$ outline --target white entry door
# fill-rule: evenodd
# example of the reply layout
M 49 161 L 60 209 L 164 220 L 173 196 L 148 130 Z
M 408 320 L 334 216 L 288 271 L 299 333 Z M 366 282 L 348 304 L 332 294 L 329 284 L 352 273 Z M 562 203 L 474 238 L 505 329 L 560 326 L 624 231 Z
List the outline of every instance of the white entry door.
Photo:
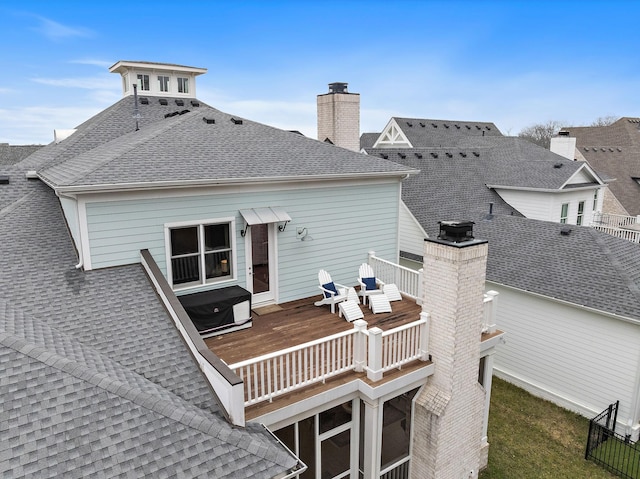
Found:
M 247 266 L 247 289 L 252 292 L 252 303 L 255 304 L 272 302 L 276 300 L 277 283 L 277 263 L 275 259 L 275 223 L 267 224 L 255 224 L 250 227 L 246 236 Z

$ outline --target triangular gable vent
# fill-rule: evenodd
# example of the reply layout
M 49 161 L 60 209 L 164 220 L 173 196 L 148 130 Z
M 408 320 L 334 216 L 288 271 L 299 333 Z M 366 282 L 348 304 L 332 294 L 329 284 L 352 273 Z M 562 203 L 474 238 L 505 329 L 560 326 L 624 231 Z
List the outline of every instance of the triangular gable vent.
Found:
M 379 147 L 412 147 L 409 141 L 402 131 L 393 120 L 385 129 L 381 134 L 379 138 L 373 146 L 374 148 Z

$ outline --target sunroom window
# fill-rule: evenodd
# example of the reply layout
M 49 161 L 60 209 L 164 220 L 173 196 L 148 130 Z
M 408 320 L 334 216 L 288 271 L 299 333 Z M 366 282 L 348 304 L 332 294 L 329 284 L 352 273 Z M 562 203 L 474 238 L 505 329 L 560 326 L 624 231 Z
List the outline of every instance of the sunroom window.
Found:
M 169 228 L 171 275 L 172 284 L 176 287 L 185 287 L 211 283 L 233 278 L 232 230 L 231 223 L 226 223 L 202 224 L 173 227 Z

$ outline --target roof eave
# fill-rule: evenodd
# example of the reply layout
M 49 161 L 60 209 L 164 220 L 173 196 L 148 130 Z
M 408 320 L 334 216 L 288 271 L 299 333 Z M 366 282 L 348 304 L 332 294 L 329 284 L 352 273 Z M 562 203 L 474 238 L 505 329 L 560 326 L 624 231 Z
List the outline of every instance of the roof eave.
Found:
M 563 187 L 555 188 L 546 188 L 524 187 L 510 186 L 500 185 L 486 184 L 487 187 L 491 189 L 516 190 L 523 191 L 529 191 L 549 193 L 563 193 L 567 191 L 567 189 L 563 189 Z M 574 188 L 571 188 L 571 191 L 587 190 L 592 189 L 599 188 L 603 185 L 597 184 L 593 184 L 593 185 Z
M 192 180 L 164 181 L 128 183 L 64 185 L 57 185 L 52 182 L 42 175 L 38 175 L 40 179 L 52 188 L 58 193 L 72 194 L 77 193 L 110 192 L 136 191 L 156 189 L 183 188 L 228 185 L 253 185 L 261 183 L 286 183 L 305 182 L 329 180 L 397 178 L 403 179 L 409 176 L 418 174 L 419 170 L 411 169 L 402 171 L 384 172 L 375 172 L 321 175 L 241 178 L 202 179 Z

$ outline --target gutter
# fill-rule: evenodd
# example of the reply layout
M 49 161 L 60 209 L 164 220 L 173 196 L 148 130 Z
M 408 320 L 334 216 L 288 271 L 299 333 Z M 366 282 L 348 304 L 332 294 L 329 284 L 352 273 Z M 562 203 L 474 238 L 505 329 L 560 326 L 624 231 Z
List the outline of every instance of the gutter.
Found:
M 66 193 L 107 192 L 136 191 L 156 189 L 183 188 L 203 186 L 237 185 L 267 183 L 308 182 L 323 180 L 349 180 L 367 178 L 396 178 L 404 179 L 409 176 L 418 174 L 419 170 L 411 170 L 388 172 L 349 173 L 329 175 L 295 176 L 264 177 L 254 178 L 201 179 L 192 180 L 125 183 L 119 183 L 88 185 L 56 185 L 42 175 L 38 174 L 40 179 L 57 192 Z
M 565 193 L 569 191 L 592 190 L 601 188 L 603 185 L 598 184 L 594 184 L 589 186 L 578 187 L 566 189 L 560 189 L 564 187 L 554 189 L 546 188 L 522 187 L 495 185 L 485 184 L 486 187 L 490 189 L 501 189 L 505 190 L 526 191 L 538 192 L 553 193 L 559 194 L 560 193 Z

